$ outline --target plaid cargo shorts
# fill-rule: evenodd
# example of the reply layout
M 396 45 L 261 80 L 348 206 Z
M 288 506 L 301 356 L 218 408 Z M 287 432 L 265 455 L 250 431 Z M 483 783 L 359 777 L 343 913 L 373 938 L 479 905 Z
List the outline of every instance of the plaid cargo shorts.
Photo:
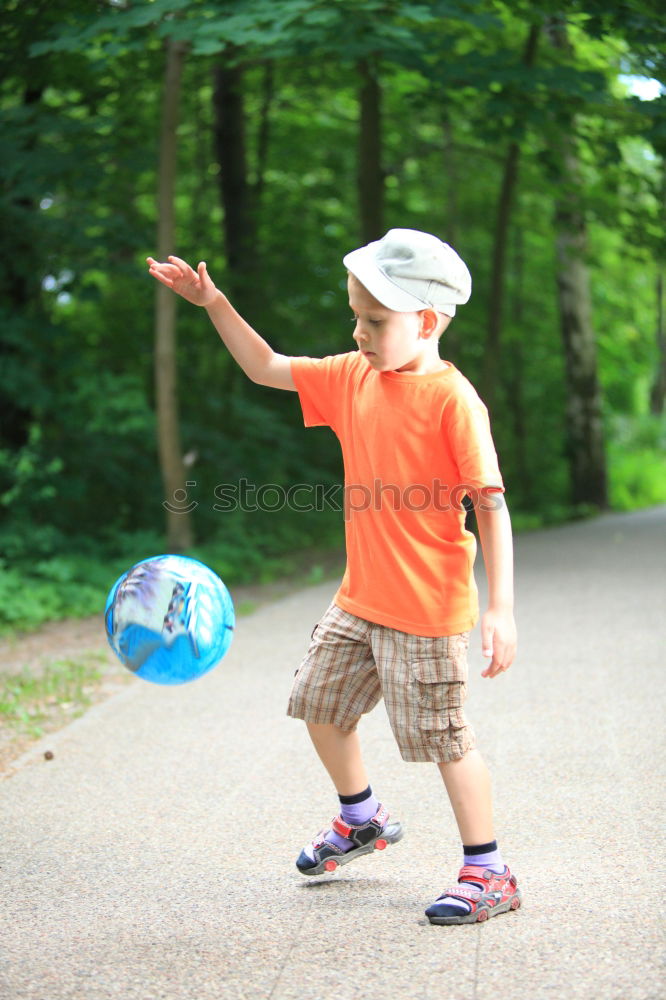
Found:
M 412 762 L 447 762 L 462 758 L 477 742 L 464 714 L 463 706 L 467 691 L 467 651 L 470 632 L 435 638 L 412 635 L 364 620 L 332 604 L 314 630 L 308 651 L 294 679 L 287 715 L 313 723 L 332 723 L 346 731 L 354 730 L 361 715 L 372 710 L 383 695 L 391 727 L 403 759 Z

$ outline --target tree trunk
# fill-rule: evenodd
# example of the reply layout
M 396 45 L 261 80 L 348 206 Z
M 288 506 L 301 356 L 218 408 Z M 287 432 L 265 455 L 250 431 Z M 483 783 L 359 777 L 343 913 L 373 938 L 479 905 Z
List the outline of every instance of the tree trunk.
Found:
M 193 537 L 189 506 L 183 507 L 187 491 L 180 439 L 176 339 L 176 296 L 167 288 L 158 284 L 156 291 L 155 322 L 155 381 L 158 451 L 165 496 L 167 543 L 170 551 L 178 552 L 192 546 Z M 181 76 L 185 47 L 183 43 L 168 41 L 166 45 L 166 67 L 164 84 L 159 157 L 157 255 L 163 261 L 174 250 L 174 204 L 177 144 L 177 126 Z
M 650 395 L 650 412 L 657 415 L 663 414 L 666 404 L 666 318 L 664 314 L 664 259 L 657 259 L 656 298 L 656 330 L 657 364 L 655 376 Z M 666 223 L 666 168 L 662 168 L 662 190 L 661 211 L 662 221 Z
M 574 504 L 589 504 L 604 509 L 608 504 L 606 468 L 604 447 L 601 392 L 597 372 L 596 341 L 592 324 L 588 274 L 585 262 L 586 233 L 582 217 L 573 215 L 569 206 L 559 201 L 555 211 L 557 262 L 557 281 L 561 330 L 564 344 L 567 390 L 566 414 L 567 422 L 567 451 L 570 469 L 571 499 Z M 568 159 L 569 176 L 578 164 Z
M 248 179 L 243 92 L 243 67 L 238 65 L 217 65 L 214 70 L 214 110 L 215 120 L 214 139 L 216 159 L 219 164 L 220 193 L 224 216 L 224 241 L 228 270 L 228 294 L 242 314 L 253 299 L 253 277 L 256 272 L 256 254 L 255 225 L 252 192 Z
M 447 179 L 447 192 L 442 237 L 446 242 L 455 247 L 460 219 L 459 198 L 459 190 L 460 180 L 458 168 L 458 158 L 456 154 L 456 145 L 451 120 L 447 115 L 442 122 L 443 138 L 443 159 L 442 166 Z
M 666 401 L 666 328 L 664 312 L 664 275 L 659 264 L 660 269 L 656 279 L 657 349 L 657 370 L 650 394 L 650 409 L 653 414 L 659 415 L 664 412 Z
M 570 469 L 571 499 L 573 504 L 588 504 L 603 509 L 608 506 L 608 493 L 603 426 L 601 390 L 598 375 L 596 340 L 592 320 L 588 270 L 585 261 L 587 242 L 586 228 L 581 195 L 582 182 L 573 136 L 576 130 L 576 119 L 573 113 L 567 122 L 560 111 L 559 124 L 560 187 L 555 202 L 554 222 L 556 231 L 557 279 L 558 301 L 565 360 L 567 399 L 566 403 L 567 439 L 567 455 Z M 548 25 L 548 32 L 553 46 L 573 56 L 564 19 L 551 18 Z
M 503 316 L 506 262 L 506 249 L 515 189 L 517 181 L 520 150 L 518 142 L 511 142 L 506 157 L 497 211 L 492 257 L 488 322 L 480 384 L 480 394 L 489 409 L 492 410 L 495 400 L 497 381 L 500 364 L 500 344 Z
M 227 63 L 214 67 L 214 149 L 219 168 L 220 197 L 223 211 L 223 227 L 225 254 L 227 263 L 226 292 L 234 305 L 242 315 L 251 315 L 256 305 L 256 277 L 258 269 L 256 236 L 254 192 L 248 180 L 246 134 L 243 89 L 243 66 L 231 65 L 229 57 Z M 222 389 L 224 402 L 224 419 L 231 424 L 234 419 L 234 403 L 243 395 L 245 377 L 233 359 L 229 358 Z
M 7 201 L 1 222 L 5 231 L 12 234 L 11 240 L 12 252 L 5 257 L 0 275 L 0 301 L 6 302 L 9 311 L 16 317 L 29 316 L 32 323 L 41 326 L 45 323 L 41 307 L 40 282 L 43 262 L 36 258 L 37 213 L 38 209 L 32 194 L 7 191 Z M 28 441 L 33 414 L 29 401 L 16 395 L 0 382 L 0 411 L 2 418 L 0 429 L 0 440 L 14 450 L 21 448 Z M 0 337 L 0 365 L 21 364 L 24 354 L 10 338 Z M 39 84 L 27 84 L 23 93 L 23 109 L 30 116 L 34 107 L 40 103 L 44 87 Z M 23 152 L 29 155 L 35 153 L 39 140 L 39 134 L 35 127 L 23 146 Z M 16 181 L 20 191 L 22 178 L 18 175 Z
M 480 383 L 480 393 L 489 409 L 493 406 L 500 363 L 500 346 L 503 316 L 506 264 L 506 252 L 515 192 L 517 184 L 520 153 L 520 144 L 513 139 L 507 150 L 497 210 L 493 247 L 487 334 L 484 350 L 484 359 Z M 541 26 L 533 23 L 528 31 L 522 63 L 529 69 L 534 65 Z
M 504 398 L 508 400 L 508 408 L 515 452 L 515 463 L 516 475 L 520 485 L 516 491 L 524 507 L 529 510 L 538 502 L 534 491 L 536 483 L 529 464 L 528 448 L 529 432 L 529 410 L 525 401 L 526 376 L 525 371 L 525 343 L 521 334 L 524 318 L 523 310 L 525 262 L 523 232 L 522 227 L 514 227 L 513 232 L 514 245 L 511 265 L 514 277 L 511 302 L 511 327 L 519 334 L 510 345 L 510 363 L 502 367 L 502 380 L 504 392 Z
M 361 82 L 359 93 L 360 112 L 358 154 L 358 172 L 357 176 L 360 220 L 361 226 L 360 236 L 363 244 L 379 239 L 383 234 L 384 177 L 381 162 L 381 92 L 375 65 L 367 59 L 362 59 L 357 66 Z
M 442 123 L 443 135 L 443 161 L 442 165 L 446 180 L 447 193 L 445 207 L 445 216 L 441 236 L 443 240 L 455 248 L 456 244 L 459 225 L 459 176 L 457 166 L 458 159 L 452 125 L 449 117 L 445 116 Z M 442 339 L 443 356 L 455 364 L 459 363 L 460 345 L 459 325 L 455 322 L 450 325 Z
M 275 93 L 275 74 L 273 61 L 267 61 L 264 66 L 264 74 L 262 92 L 262 100 L 257 131 L 256 147 L 257 151 L 256 158 L 257 164 L 256 177 L 253 187 L 253 196 L 254 204 L 258 208 L 264 189 L 266 168 L 270 135 L 270 115 Z

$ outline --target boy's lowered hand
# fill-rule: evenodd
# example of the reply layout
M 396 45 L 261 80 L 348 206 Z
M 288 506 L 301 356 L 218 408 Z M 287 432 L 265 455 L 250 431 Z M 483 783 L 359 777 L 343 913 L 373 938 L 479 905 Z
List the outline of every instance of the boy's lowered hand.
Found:
M 515 657 L 517 641 L 517 635 L 514 617 L 511 611 L 496 611 L 491 608 L 484 615 L 481 622 L 482 652 L 485 657 L 492 657 L 490 664 L 482 673 L 482 677 L 494 677 L 498 674 L 509 669 Z
M 218 290 L 208 274 L 205 262 L 200 262 L 196 272 L 183 260 L 174 256 L 169 256 L 166 263 L 160 263 L 151 257 L 147 258 L 150 274 L 159 281 L 190 302 L 198 306 L 207 307 L 213 303 L 218 294 Z

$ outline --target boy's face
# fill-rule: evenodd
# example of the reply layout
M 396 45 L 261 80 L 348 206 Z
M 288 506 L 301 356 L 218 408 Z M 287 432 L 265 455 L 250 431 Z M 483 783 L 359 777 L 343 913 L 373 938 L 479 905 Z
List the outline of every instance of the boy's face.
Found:
M 396 312 L 382 305 L 369 292 L 351 273 L 348 278 L 349 303 L 355 318 L 354 339 L 370 366 L 377 372 L 399 371 L 414 374 L 424 374 L 444 366 L 437 352 L 437 336 L 432 333 L 430 318 L 437 316 L 430 309 L 419 312 Z

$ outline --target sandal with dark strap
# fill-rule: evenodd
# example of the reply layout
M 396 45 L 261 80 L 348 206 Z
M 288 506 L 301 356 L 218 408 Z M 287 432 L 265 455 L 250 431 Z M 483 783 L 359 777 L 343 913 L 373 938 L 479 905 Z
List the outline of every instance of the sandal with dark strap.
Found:
M 339 867 L 376 850 L 383 850 L 390 844 L 396 843 L 403 837 L 403 828 L 399 822 L 389 823 L 389 812 L 380 804 L 377 811 L 369 821 L 360 825 L 352 825 L 345 822 L 340 815 L 335 817 L 327 828 L 321 831 L 312 843 L 313 861 L 303 849 L 295 865 L 302 874 L 311 876 L 334 871 Z M 352 842 L 355 846 L 345 851 L 324 838 L 330 829 Z
M 483 869 L 479 866 L 468 865 L 461 868 L 456 886 L 445 890 L 425 912 L 431 924 L 446 925 L 465 924 L 485 921 L 490 917 L 520 908 L 522 896 L 515 877 L 507 867 L 504 873 L 499 875 L 488 869 Z M 462 900 L 470 906 L 470 911 L 466 912 L 445 902 L 446 897 Z

